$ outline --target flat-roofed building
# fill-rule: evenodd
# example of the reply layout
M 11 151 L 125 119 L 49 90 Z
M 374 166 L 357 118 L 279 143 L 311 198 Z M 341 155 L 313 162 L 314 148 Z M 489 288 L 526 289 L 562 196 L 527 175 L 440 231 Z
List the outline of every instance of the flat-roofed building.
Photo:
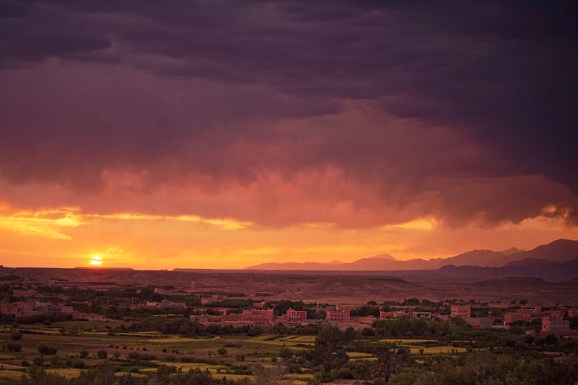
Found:
M 291 308 L 289 308 L 286 313 L 286 317 L 289 321 L 296 322 L 302 322 L 307 320 L 307 312 L 305 311 L 295 310 Z
M 417 314 L 414 310 L 395 310 L 393 311 L 380 311 L 380 315 L 379 318 L 382 319 L 397 319 L 406 317 L 411 318 L 416 318 Z
M 570 331 L 569 321 L 563 320 L 562 318 L 554 317 L 543 317 L 542 320 L 542 333 L 547 334 L 563 334 Z
M 274 316 L 273 309 L 264 310 L 254 309 L 243 310 L 240 318 L 244 321 L 257 321 L 262 322 L 273 323 Z
M 518 309 L 512 312 L 508 312 L 504 314 L 504 324 L 510 324 L 518 322 L 523 322 L 530 323 L 541 316 L 541 309 L 538 305 L 538 307 L 526 307 Z
M 450 315 L 453 319 L 459 317 L 463 319 L 467 319 L 471 317 L 471 305 L 467 304 L 468 305 L 451 305 L 451 311 Z
M 326 313 L 326 320 L 332 322 L 350 322 L 350 311 L 348 310 L 328 310 Z
M 568 317 L 573 318 L 578 317 L 578 308 L 572 308 L 568 309 Z

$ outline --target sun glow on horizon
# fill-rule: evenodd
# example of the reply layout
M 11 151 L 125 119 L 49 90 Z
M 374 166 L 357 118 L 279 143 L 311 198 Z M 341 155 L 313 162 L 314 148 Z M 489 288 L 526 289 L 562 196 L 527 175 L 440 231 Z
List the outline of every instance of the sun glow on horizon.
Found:
M 93 266 L 97 267 L 102 265 L 103 261 L 102 262 L 102 257 L 99 255 L 93 255 L 90 260 L 89 262 L 91 266 Z

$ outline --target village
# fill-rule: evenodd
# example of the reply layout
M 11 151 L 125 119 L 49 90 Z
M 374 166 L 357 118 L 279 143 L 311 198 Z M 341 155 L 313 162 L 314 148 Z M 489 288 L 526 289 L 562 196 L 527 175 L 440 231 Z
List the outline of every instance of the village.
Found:
M 266 300 L 275 293 L 255 292 L 249 295 L 237 292 L 213 292 L 207 289 L 160 287 L 133 288 L 135 296 L 127 297 L 113 285 L 73 284 L 62 282 L 53 282 L 48 286 L 22 279 L 4 285 L 3 300 L 0 304 L 0 317 L 11 317 L 21 319 L 43 316 L 93 321 L 105 321 L 113 319 L 102 309 L 113 303 L 124 310 L 120 314 L 126 317 L 144 311 L 169 314 L 179 312 L 187 316 L 193 321 L 205 326 L 256 327 L 266 331 L 279 324 L 288 327 L 315 325 L 333 325 L 343 329 L 350 327 L 359 330 L 372 326 L 377 320 L 393 320 L 405 318 L 447 321 L 458 318 L 474 329 L 507 329 L 515 325 L 534 326 L 526 332 L 546 335 L 569 336 L 578 335 L 576 328 L 571 328 L 570 320 L 578 318 L 578 307 L 562 304 L 543 306 L 539 304 L 528 304 L 527 300 L 500 302 L 463 301 L 459 299 L 431 302 L 427 300 L 400 301 L 379 305 L 374 301 L 351 304 L 337 303 L 327 304 L 297 302 L 301 308 L 274 308 L 276 303 L 283 302 L 292 305 L 292 301 L 282 299 L 282 293 L 276 293 L 275 300 Z M 86 292 L 100 293 L 93 300 L 83 298 Z M 149 293 L 150 301 L 143 293 Z
M 283 279 L 293 282 L 312 278 L 275 276 L 278 285 L 227 285 L 228 275 L 207 275 L 204 282 L 163 279 L 175 273 L 139 273 L 156 278 L 142 282 L 122 280 L 124 273 L 98 272 L 100 280 L 77 279 L 90 276 L 85 271 L 73 270 L 55 272 L 38 269 L 24 275 L 8 274 L 0 277 L 0 385 L 83 384 L 87 376 L 95 380 L 88 384 L 224 384 L 239 385 L 270 384 L 296 385 L 341 384 L 384 384 L 384 373 L 379 370 L 389 359 L 394 376 L 387 384 L 400 385 L 415 384 L 414 375 L 425 376 L 436 373 L 444 384 L 451 378 L 467 379 L 479 372 L 481 365 L 506 378 L 521 362 L 538 367 L 539 377 L 557 378 L 556 383 L 573 385 L 578 344 L 578 308 L 576 303 L 561 303 L 516 295 L 492 295 L 487 298 L 428 298 L 428 291 L 419 297 L 405 297 L 386 288 L 393 282 L 403 289 L 406 283 L 389 279 L 369 280 L 374 285 L 383 284 L 388 296 L 399 298 L 385 300 L 359 293 L 322 301 L 302 300 L 300 286 L 283 287 Z M 253 275 L 238 275 L 237 280 L 255 281 Z M 447 364 L 443 372 L 436 369 L 441 361 Z

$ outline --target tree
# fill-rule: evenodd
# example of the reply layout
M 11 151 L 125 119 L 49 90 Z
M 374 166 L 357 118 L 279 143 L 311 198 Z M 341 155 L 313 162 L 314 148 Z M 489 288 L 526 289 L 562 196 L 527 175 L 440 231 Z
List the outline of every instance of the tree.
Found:
M 80 376 L 77 381 L 77 385 L 111 385 L 116 384 L 117 377 L 114 375 L 115 370 L 112 365 L 105 361 L 105 362 L 93 368 L 81 372 Z
M 53 355 L 57 353 L 57 349 L 53 347 L 42 344 L 39 344 L 37 347 L 38 352 L 43 355 Z
M 106 359 L 108 355 L 106 350 L 102 350 L 102 349 L 97 352 L 97 357 L 100 359 Z
M 282 380 L 285 373 L 285 368 L 282 364 L 278 364 L 270 367 L 265 367 L 261 365 L 256 366 L 254 370 L 255 380 L 256 385 L 276 385 L 280 384 Z
M 293 356 L 293 352 L 289 349 L 285 347 L 286 348 L 281 348 L 279 352 L 279 356 L 280 356 L 284 363 L 288 363 Z
M 15 341 L 20 340 L 22 337 L 22 333 L 18 330 L 13 330 L 10 334 L 11 339 Z
M 9 343 L 6 345 L 6 349 L 10 352 L 20 352 L 22 349 L 21 345 L 18 343 Z
M 170 376 L 175 373 L 176 373 L 176 369 L 177 368 L 164 365 L 162 365 L 157 368 L 155 376 L 151 379 L 151 384 L 153 385 L 162 384 L 166 384 L 170 383 Z
M 314 366 L 321 366 L 323 369 L 322 380 L 328 380 L 333 370 L 341 368 L 347 363 L 349 358 L 345 352 L 343 345 L 344 339 L 344 335 L 337 327 L 331 326 L 323 326 L 320 330 L 318 335 L 315 340 L 314 347 L 313 356 L 311 361 Z
M 392 375 L 396 373 L 401 369 L 402 365 L 400 358 L 398 353 L 394 347 L 387 346 L 380 351 L 377 355 L 377 368 L 373 372 L 373 376 L 376 378 L 382 379 L 384 384 L 388 383 Z
M 71 362 L 71 366 L 74 368 L 79 369 L 83 369 L 87 366 L 86 365 L 84 361 L 85 360 L 80 359 L 75 359 Z
M 36 366 L 29 369 L 28 373 L 24 376 L 22 378 L 19 384 L 22 385 L 61 385 L 66 382 L 65 378 L 58 375 L 54 374 L 47 373 L 45 369 L 41 367 Z
M 357 331 L 350 326 L 345 330 L 344 335 L 344 342 L 348 345 L 352 344 L 355 340 L 360 338 L 361 333 Z
M 264 329 L 260 326 L 256 326 L 252 328 L 251 328 L 247 331 L 247 335 L 250 336 L 257 336 L 261 335 L 264 331 Z

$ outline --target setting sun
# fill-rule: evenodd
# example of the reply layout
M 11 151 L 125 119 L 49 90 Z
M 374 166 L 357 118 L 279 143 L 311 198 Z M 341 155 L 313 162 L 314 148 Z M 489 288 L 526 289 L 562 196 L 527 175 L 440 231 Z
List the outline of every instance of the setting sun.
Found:
M 90 260 L 90 265 L 95 266 L 101 266 L 102 264 L 102 260 L 101 256 L 97 255 L 93 255 Z

